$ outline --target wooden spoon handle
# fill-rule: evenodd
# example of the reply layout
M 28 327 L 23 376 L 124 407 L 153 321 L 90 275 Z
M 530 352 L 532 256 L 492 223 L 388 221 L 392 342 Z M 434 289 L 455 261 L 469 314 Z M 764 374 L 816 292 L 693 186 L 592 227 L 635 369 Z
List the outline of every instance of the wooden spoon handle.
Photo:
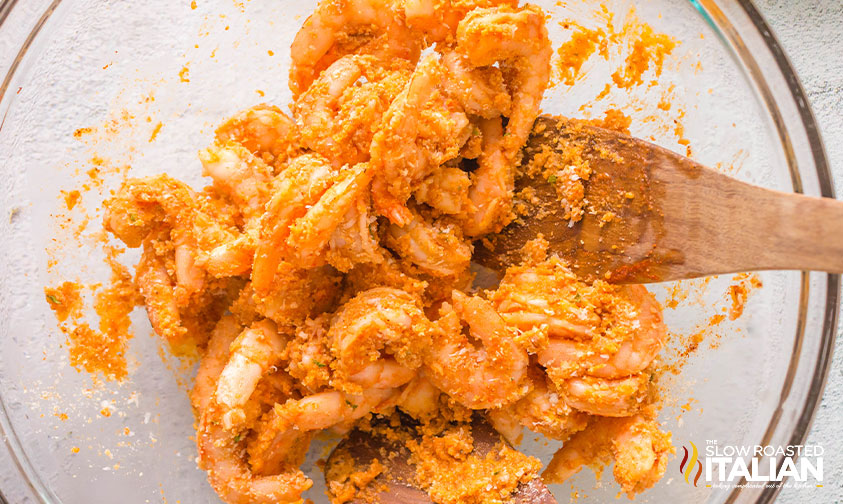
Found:
M 665 172 L 664 184 L 671 184 L 666 192 L 663 209 L 666 228 L 670 230 L 660 245 L 666 249 L 682 250 L 683 262 L 669 265 L 660 278 L 666 280 L 697 277 L 711 274 L 777 269 L 843 272 L 843 202 L 832 199 L 811 197 L 756 187 L 707 169 L 699 172 L 699 177 L 676 177 L 675 173 Z

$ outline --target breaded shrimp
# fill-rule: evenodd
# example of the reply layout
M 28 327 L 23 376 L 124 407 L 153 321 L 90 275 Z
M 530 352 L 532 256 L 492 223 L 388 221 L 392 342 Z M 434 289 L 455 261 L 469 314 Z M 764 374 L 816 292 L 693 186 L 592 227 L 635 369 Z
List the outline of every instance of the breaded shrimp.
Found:
M 373 136 L 372 149 L 372 163 L 376 170 L 372 189 L 373 203 L 377 212 L 399 226 L 405 225 L 412 219 L 405 205 L 408 198 L 432 172 L 446 161 L 458 157 L 462 146 L 469 138 L 471 131 L 469 119 L 458 103 L 441 90 L 446 71 L 435 56 L 429 56 L 419 64 L 405 88 L 392 104 L 384 116 L 380 130 Z
M 529 390 L 526 378 L 528 359 L 527 353 L 515 340 L 489 302 L 476 296 L 468 296 L 455 290 L 452 295 L 452 304 L 445 303 L 440 310 L 440 318 L 436 322 L 439 332 L 428 354 L 424 369 L 429 380 L 459 403 L 471 409 L 482 409 L 503 407 L 523 397 Z M 471 336 L 482 343 L 482 348 L 475 348 L 463 332 L 462 322 L 468 323 Z
M 271 285 L 277 270 L 288 251 L 287 241 L 292 223 L 307 212 L 308 206 L 313 205 L 332 184 L 335 174 L 329 163 L 320 156 L 305 154 L 290 161 L 288 167 L 278 175 L 275 188 L 260 222 L 260 236 L 257 246 L 252 274 L 252 286 L 257 291 L 266 291 Z
M 359 391 L 367 385 L 358 381 L 369 366 L 383 362 L 387 355 L 392 357 L 403 368 L 413 371 L 421 366 L 425 352 L 429 346 L 434 328 L 421 309 L 418 299 L 398 289 L 376 288 L 358 294 L 342 306 L 332 319 L 328 335 L 336 361 L 333 366 L 335 373 L 334 387 L 354 393 Z
M 650 375 L 645 373 L 640 373 L 631 377 L 612 380 L 587 376 L 580 378 L 571 378 L 558 385 L 563 398 L 566 404 L 574 409 L 595 415 L 611 417 L 623 417 L 633 415 L 644 405 L 649 391 Z
M 441 219 L 431 222 L 415 210 L 410 210 L 412 218 L 403 228 L 391 223 L 386 230 L 385 245 L 406 261 L 428 274 L 437 277 L 457 275 L 468 269 L 473 251 L 473 245 L 462 237 L 462 233 L 457 225 Z
M 402 13 L 396 10 L 393 0 L 322 0 L 314 12 L 305 22 L 297 34 L 291 47 L 292 63 L 290 71 L 289 84 L 295 98 L 307 90 L 320 73 L 331 65 L 334 61 L 348 53 L 336 48 L 344 40 L 348 40 L 360 35 L 371 39 L 381 37 L 378 41 L 377 55 L 383 59 L 400 58 L 413 62 L 417 61 L 421 47 L 421 42 L 405 24 Z
M 216 400 L 221 407 L 220 413 L 224 428 L 230 430 L 242 424 L 245 419 L 243 407 L 251 396 L 260 379 L 271 370 L 280 364 L 283 351 L 288 339 L 285 335 L 280 334 L 274 323 L 268 320 L 263 320 L 242 331 L 231 345 L 229 359 L 219 377 L 215 394 Z
M 229 142 L 238 142 L 251 153 L 269 163 L 277 161 L 282 162 L 297 150 L 294 122 L 276 106 L 262 104 L 242 110 L 230 118 L 216 129 L 216 138 L 223 146 Z
M 608 418 L 594 417 L 585 430 L 571 437 L 554 456 L 543 474 L 543 478 L 546 483 L 562 483 L 584 466 L 613 460 L 615 464 L 613 471 L 615 479 L 630 499 L 639 493 L 653 486 L 665 472 L 669 454 L 673 452 L 670 434 L 662 431 L 656 421 L 643 415 L 622 418 Z
M 540 109 L 540 104 L 549 80 L 552 49 L 545 24 L 545 15 L 538 7 L 527 5 L 516 9 L 505 5 L 488 8 L 480 8 L 470 11 L 460 23 L 457 32 L 457 49 L 474 67 L 485 67 L 499 63 L 507 79 L 507 87 L 512 90 L 512 103 L 504 143 L 504 154 L 509 162 L 514 162 L 527 139 Z

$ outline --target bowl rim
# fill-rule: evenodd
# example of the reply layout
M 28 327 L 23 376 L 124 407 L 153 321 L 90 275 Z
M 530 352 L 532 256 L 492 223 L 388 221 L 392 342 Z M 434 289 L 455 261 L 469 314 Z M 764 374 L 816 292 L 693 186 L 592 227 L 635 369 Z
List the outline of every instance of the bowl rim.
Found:
M 774 61 L 798 110 L 799 120 L 812 155 L 821 197 L 835 198 L 833 180 L 821 133 L 801 82 L 784 50 L 768 24 L 750 0 L 738 0 L 737 3 L 756 30 Z M 788 443 L 792 445 L 802 445 L 808 436 L 822 398 L 831 364 L 838 323 L 841 289 L 841 275 L 826 274 L 825 309 L 822 320 L 821 342 L 814 365 L 809 390 L 801 406 L 795 426 L 789 436 Z M 62 502 L 41 479 L 19 442 L 3 398 L 0 393 L 0 431 L 6 450 L 25 484 L 39 501 L 46 504 Z M 733 30 L 722 30 L 724 21 L 728 24 L 728 19 L 720 10 L 715 0 L 687 0 L 697 11 L 732 52 L 732 56 L 741 67 L 757 65 L 755 57 L 747 50 L 742 36 Z M 0 61 L 5 74 L 0 82 L 0 108 L 4 102 L 25 56 L 47 21 L 63 0 L 45 0 L 50 2 L 30 29 L 10 62 Z M 20 0 L 0 0 L 0 33 L 6 25 L 16 6 L 23 4 Z M 802 302 L 797 340 L 798 345 L 804 337 L 804 306 L 807 302 L 808 272 L 802 272 Z M 775 486 L 763 490 L 754 502 L 769 503 L 775 500 L 782 487 Z M 795 192 L 802 192 L 800 173 L 791 163 L 790 167 Z M 789 135 L 780 117 L 773 117 L 783 142 L 789 142 Z M 741 488 L 735 488 L 726 499 L 729 503 L 741 500 Z M 763 76 L 751 75 L 746 76 L 753 84 L 767 84 Z M 12 103 L 8 103 L 0 112 L 0 131 Z M 766 437 L 775 429 L 778 419 L 774 417 L 768 425 Z M 8 503 L 0 487 L 0 504 Z M 774 105 L 774 110 L 766 110 L 774 115 L 780 113 Z M 795 370 L 792 361 L 789 378 Z

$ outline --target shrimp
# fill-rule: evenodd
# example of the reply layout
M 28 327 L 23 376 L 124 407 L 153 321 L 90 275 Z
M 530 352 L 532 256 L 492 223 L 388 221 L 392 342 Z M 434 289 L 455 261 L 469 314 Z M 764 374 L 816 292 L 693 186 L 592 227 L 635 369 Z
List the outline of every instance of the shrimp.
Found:
M 207 347 L 202 356 L 196 375 L 190 397 L 194 412 L 198 420 L 212 399 L 220 375 L 225 367 L 230 355 L 230 346 L 241 333 L 242 328 L 233 315 L 226 315 L 221 318 L 214 328 L 209 339 Z
M 349 380 L 365 389 L 391 389 L 398 388 L 408 383 L 416 376 L 416 372 L 399 364 L 394 358 L 383 358 L 368 365 L 360 371 L 349 376 Z
M 285 261 L 278 266 L 273 282 L 267 290 L 256 291 L 251 284 L 246 284 L 231 310 L 246 319 L 253 314 L 273 320 L 278 326 L 296 325 L 300 324 L 308 318 L 333 309 L 339 296 L 341 276 L 329 266 L 309 269 L 300 269 Z
M 377 54 L 383 60 L 398 58 L 414 63 L 418 59 L 421 48 L 421 42 L 406 25 L 400 12 L 396 11 L 393 0 L 322 0 L 314 12 L 305 22 L 297 34 L 291 46 L 292 64 L 290 70 L 289 85 L 295 99 L 305 92 L 324 69 L 328 68 L 332 63 L 349 52 L 337 48 L 345 42 L 351 41 L 359 36 L 378 39 Z
M 384 353 L 392 357 L 400 367 L 413 371 L 422 365 L 424 353 L 430 344 L 433 327 L 422 310 L 417 299 L 401 290 L 389 288 L 375 288 L 358 294 L 342 306 L 332 319 L 328 335 L 336 361 L 333 366 L 335 373 L 334 386 L 353 393 L 357 393 L 371 383 L 361 382 L 368 367 L 379 362 L 383 365 Z M 399 376 L 406 377 L 406 373 L 401 372 Z M 393 366 L 391 372 L 399 372 Z
M 493 119 L 502 116 L 508 117 L 511 112 L 512 100 L 504 79 L 503 74 L 499 68 L 491 66 L 477 68 L 472 66 L 465 56 L 453 50 L 443 54 L 441 61 L 447 71 L 447 76 L 443 84 L 447 93 L 459 102 L 467 113 L 485 119 Z
M 212 178 L 215 186 L 223 194 L 227 195 L 240 209 L 246 221 L 256 221 L 262 213 L 269 196 L 271 177 L 271 170 L 265 162 L 255 156 L 245 147 L 235 142 L 230 142 L 223 144 L 217 143 L 210 148 L 200 151 L 199 157 L 203 167 L 203 174 Z
M 236 283 L 221 281 L 208 282 L 204 289 L 198 292 L 190 292 L 178 283 L 173 272 L 176 268 L 173 250 L 167 250 L 167 244 L 150 243 L 146 246 L 137 265 L 135 282 L 143 298 L 149 319 L 154 331 L 168 343 L 172 351 L 177 354 L 189 354 L 206 341 L 209 331 L 220 317 L 235 293 L 231 290 L 237 287 Z
M 382 411 L 393 406 L 398 393 L 393 389 L 381 389 L 375 388 L 364 391 L 360 394 L 348 394 L 337 391 L 328 391 L 315 394 L 296 400 L 291 399 L 277 405 L 264 415 L 256 429 L 257 433 L 255 440 L 250 443 L 249 450 L 250 462 L 254 470 L 259 473 L 266 472 L 271 468 L 285 467 L 284 461 L 290 451 L 300 445 L 303 437 L 311 433 L 355 421 L 374 411 Z
M 174 290 L 175 286 L 163 261 L 149 251 L 145 251 L 136 267 L 136 283 L 143 298 L 149 319 L 154 331 L 174 348 L 180 348 L 190 341 L 190 335 L 182 323 L 179 305 Z
M 516 274 L 515 282 L 521 282 L 522 288 L 520 295 L 511 295 L 498 305 L 514 311 L 509 320 L 514 321 L 522 328 L 529 323 L 536 325 L 544 323 L 549 318 L 553 319 L 556 330 L 552 332 L 546 347 L 537 351 L 538 360 L 556 382 L 574 376 L 587 375 L 600 378 L 615 379 L 637 374 L 649 366 L 661 350 L 666 332 L 659 304 L 643 286 L 612 287 L 597 281 L 591 288 L 576 289 L 573 303 L 557 300 L 552 308 L 546 301 L 552 292 L 560 292 L 545 288 L 544 296 L 528 298 L 533 286 L 541 289 L 542 276 L 525 272 Z M 515 305 L 529 305 L 530 314 L 514 312 Z M 529 278 L 536 281 L 532 286 L 524 288 Z M 537 316 L 532 316 L 541 310 L 545 312 Z M 588 314 L 584 318 L 576 312 Z M 565 338 L 572 334 L 576 339 Z M 568 291 L 563 287 L 561 292 Z
M 284 256 L 289 253 L 287 243 L 290 232 L 290 227 L 296 220 L 307 212 L 307 207 L 317 202 L 321 196 L 330 186 L 335 174 L 329 163 L 322 157 L 310 154 L 306 154 L 292 160 L 284 171 L 278 176 L 275 188 L 260 222 L 260 236 L 256 249 L 252 273 L 252 285 L 256 291 L 265 291 L 270 287 Z
M 471 135 L 470 121 L 457 102 L 441 91 L 445 70 L 436 57 L 430 56 L 419 64 L 405 88 L 385 113 L 380 130 L 374 135 L 372 143 L 372 162 L 377 169 L 372 189 L 373 203 L 377 212 L 399 226 L 406 225 L 412 218 L 404 204 L 410 196 L 433 171 L 446 161 L 457 158 L 461 148 Z
M 617 309 L 627 309 L 626 319 L 631 320 L 629 336 L 619 341 L 612 339 L 602 345 L 591 342 L 581 342 L 564 339 L 551 339 L 547 347 L 538 353 L 539 362 L 558 376 L 569 376 L 582 373 L 599 378 L 615 379 L 637 374 L 649 366 L 661 350 L 667 329 L 663 323 L 661 308 L 651 294 L 641 285 L 622 287 L 618 293 L 631 305 L 616 304 Z
M 294 115 L 300 126 L 300 140 L 303 145 L 331 160 L 334 167 L 338 169 L 346 164 L 352 165 L 369 160 L 369 149 L 374 131 L 382 116 L 409 79 L 412 69 L 404 60 L 382 61 L 372 55 L 349 55 L 336 60 L 293 104 Z
M 299 469 L 289 469 L 282 473 L 269 476 L 260 476 L 253 471 L 242 457 L 243 443 L 241 436 L 233 436 L 231 432 L 225 429 L 221 420 L 223 407 L 212 400 L 203 413 L 197 433 L 197 445 L 199 456 L 199 466 L 208 473 L 209 482 L 222 500 L 229 504 L 271 504 L 300 502 L 301 494 L 312 486 L 312 482 Z
M 562 398 L 552 383 L 547 383 L 547 377 L 543 375 L 533 377 L 533 389 L 525 396 L 513 404 L 503 409 L 489 411 L 488 415 L 497 429 L 509 440 L 514 444 L 520 437 L 520 426 L 525 427 L 534 432 L 541 433 L 550 438 L 564 440 L 570 437 L 574 433 L 582 430 L 586 427 L 588 415 L 572 409 Z
M 262 104 L 244 110 L 236 114 L 219 126 L 216 131 L 216 139 L 224 145 L 230 142 L 238 142 L 251 153 L 269 164 L 286 161 L 287 157 L 297 152 L 294 138 L 295 126 L 294 122 L 276 106 Z
M 410 28 L 421 33 L 427 37 L 429 43 L 452 43 L 459 23 L 470 10 L 480 7 L 490 7 L 503 4 L 516 8 L 519 0 L 403 0 L 403 8 L 407 24 Z
M 325 258 L 322 252 L 329 245 L 334 232 L 345 220 L 347 215 L 356 207 L 356 202 L 368 194 L 372 171 L 367 163 L 361 163 L 340 173 L 335 183 L 307 210 L 305 214 L 291 225 L 286 245 L 295 255 L 289 259 L 306 268 L 324 265 Z
M 569 378 L 587 376 L 611 380 L 637 375 L 646 369 L 660 352 L 666 333 L 659 304 L 643 286 L 616 287 L 601 281 L 588 285 L 582 282 L 557 259 L 553 258 L 540 263 L 509 268 L 493 298 L 496 308 L 508 325 L 522 332 L 543 331 L 548 338 L 537 350 L 538 362 L 545 367 L 549 376 L 559 385 Z
M 492 298 L 496 308 L 509 326 L 523 332 L 541 329 L 547 337 L 584 340 L 593 338 L 599 331 L 601 319 L 597 312 L 602 310 L 604 299 L 613 292 L 608 284 L 597 282 L 592 287 L 580 282 L 562 261 L 556 258 L 551 258 L 543 262 L 510 267 Z
M 512 92 L 511 110 L 503 143 L 505 157 L 510 163 L 514 163 L 532 128 L 534 122 L 539 113 L 541 100 L 549 81 L 552 49 L 545 23 L 545 17 L 540 8 L 530 5 L 516 9 L 512 6 L 503 5 L 489 8 L 478 8 L 467 13 L 457 28 L 457 51 L 464 55 L 473 67 L 487 67 L 499 62 L 507 81 L 507 86 Z
M 222 420 L 224 428 L 231 430 L 245 421 L 243 407 L 254 391 L 260 379 L 273 368 L 280 364 L 282 352 L 288 340 L 279 333 L 274 323 L 264 320 L 253 324 L 239 335 L 231 345 L 229 359 L 219 377 L 215 394 L 216 400 L 222 408 Z
M 463 238 L 460 228 L 443 220 L 438 220 L 431 223 L 415 210 L 411 210 L 413 217 L 409 223 L 402 227 L 392 224 L 387 227 L 385 239 L 385 245 L 407 261 L 416 266 L 424 272 L 437 277 L 457 275 L 468 269 L 470 263 L 473 246 Z
M 629 416 L 635 413 L 641 408 L 648 396 L 650 388 L 650 374 L 640 373 L 631 377 L 612 380 L 587 376 L 580 378 L 571 378 L 558 385 L 563 398 L 566 404 L 574 409 L 595 415 L 613 417 L 620 417 Z
M 427 205 L 439 212 L 449 215 L 459 215 L 472 205 L 468 196 L 471 183 L 468 173 L 457 167 L 443 165 L 422 181 L 414 193 L 414 198 L 418 203 Z
M 359 264 L 382 264 L 386 259 L 386 254 L 379 242 L 377 217 L 372 214 L 370 202 L 370 194 L 365 192 L 356 198 L 330 236 L 328 242 L 325 258 L 328 263 L 341 272 L 347 273 Z
M 515 218 L 512 212 L 512 202 L 514 186 L 514 174 L 511 163 L 505 158 L 502 122 L 500 118 L 481 120 L 479 128 L 483 136 L 483 146 L 478 162 L 478 168 L 472 175 L 472 185 L 469 191 L 469 198 L 472 204 L 472 211 L 468 212 L 463 227 L 465 234 L 474 237 L 493 232 L 498 232 Z
M 452 304 L 445 303 L 440 310 L 440 318 L 436 321 L 439 331 L 429 352 L 429 357 L 425 363 L 425 373 L 431 382 L 458 402 L 471 409 L 499 408 L 508 405 L 524 396 L 529 390 L 526 379 L 528 360 L 527 352 L 519 346 L 507 329 L 503 321 L 488 301 L 475 296 L 471 297 L 455 290 L 452 295 Z M 463 320 L 468 324 L 471 336 L 482 342 L 483 347 L 477 350 L 462 331 Z
M 441 393 L 424 375 L 424 371 L 419 371 L 412 380 L 403 389 L 395 404 L 404 412 L 416 419 L 424 421 L 429 420 L 439 411 L 439 400 Z
M 230 276 L 249 270 L 251 259 L 240 257 L 246 263 L 228 265 L 218 260 L 211 262 L 214 267 L 208 268 L 209 257 L 236 242 L 241 235 L 234 225 L 213 215 L 213 208 L 206 198 L 201 198 L 188 186 L 164 174 L 143 179 L 130 179 L 121 187 L 116 196 L 105 202 L 104 227 L 131 248 L 156 245 L 160 247 L 166 242 L 172 243 L 175 254 L 174 270 L 178 287 L 187 294 L 201 291 L 205 283 L 205 272 L 217 277 Z
M 230 504 L 274 503 L 283 502 L 298 502 L 302 493 L 312 486 L 312 482 L 300 471 L 280 468 L 271 476 L 257 474 L 242 457 L 246 436 L 242 435 L 242 425 L 235 436 L 225 425 L 225 419 L 231 411 L 229 407 L 219 403 L 217 393 L 209 394 L 218 378 L 221 382 L 231 360 L 223 367 L 222 359 L 227 352 L 227 341 L 240 338 L 247 330 L 237 335 L 239 325 L 230 317 L 224 317 L 217 326 L 199 370 L 196 385 L 191 396 L 200 418 L 196 433 L 196 443 L 199 454 L 199 467 L 208 472 L 208 480 L 221 499 Z M 285 460 L 293 466 L 298 466 L 304 459 L 304 450 L 291 450 Z M 240 342 L 238 352 L 250 338 L 245 336 Z M 251 387 L 249 382 L 239 392 L 261 387 Z M 268 399 L 259 397 L 258 402 L 266 403 Z M 254 400 L 250 391 L 248 400 Z M 264 328 L 269 329 L 265 324 L 258 324 Z M 251 414 L 260 414 L 260 410 Z
M 561 483 L 578 472 L 584 466 L 614 460 L 613 472 L 615 479 L 629 498 L 633 499 L 635 495 L 653 486 L 662 476 L 666 469 L 669 454 L 673 453 L 670 434 L 661 431 L 656 421 L 644 415 L 636 415 L 631 417 L 621 418 L 607 418 L 595 417 L 585 430 L 572 436 L 554 456 L 542 476 L 545 483 Z

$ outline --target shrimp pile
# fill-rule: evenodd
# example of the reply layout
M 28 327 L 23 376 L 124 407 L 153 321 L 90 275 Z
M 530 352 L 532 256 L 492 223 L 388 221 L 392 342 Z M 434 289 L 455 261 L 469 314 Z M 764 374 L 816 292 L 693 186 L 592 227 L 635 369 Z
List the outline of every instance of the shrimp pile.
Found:
M 421 422 L 434 421 L 446 407 L 482 411 L 514 443 L 523 427 L 566 442 L 545 477 L 559 482 L 596 458 L 615 460 L 617 479 L 630 496 L 650 486 L 663 474 L 670 443 L 652 414 L 651 371 L 665 334 L 659 305 L 644 288 L 582 283 L 552 256 L 509 269 L 498 290 L 472 291 L 472 242 L 499 231 L 512 220 L 514 174 L 549 80 L 551 47 L 541 9 L 512 0 L 322 0 L 294 39 L 289 84 L 294 97 L 289 114 L 274 105 L 259 105 L 238 113 L 218 127 L 212 144 L 198 155 L 210 184 L 198 191 L 167 175 L 129 180 L 105 205 L 104 227 L 129 247 L 143 249 L 135 277 L 153 329 L 177 355 L 202 355 L 190 401 L 196 416 L 198 460 L 219 496 L 229 504 L 297 502 L 312 483 L 299 469 L 312 437 L 321 431 L 347 432 L 363 419 L 399 411 Z M 609 444 L 590 450 L 595 436 Z

